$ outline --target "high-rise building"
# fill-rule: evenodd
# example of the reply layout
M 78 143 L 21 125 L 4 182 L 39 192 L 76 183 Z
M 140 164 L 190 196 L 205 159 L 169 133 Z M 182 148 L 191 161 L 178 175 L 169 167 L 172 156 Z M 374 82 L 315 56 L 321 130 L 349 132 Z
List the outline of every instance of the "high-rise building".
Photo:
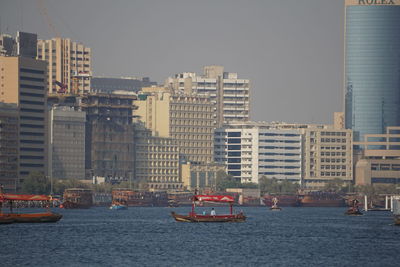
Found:
M 46 131 L 47 127 L 46 118 L 46 101 L 47 81 L 46 62 L 26 57 L 14 57 L 0 56 L 0 101 L 7 103 L 14 103 L 18 105 L 19 113 L 19 177 L 20 181 L 28 177 L 31 172 L 38 172 L 47 174 L 47 158 Z
M 49 165 L 49 174 L 52 178 L 61 179 L 85 179 L 85 131 L 86 113 L 73 107 L 65 106 L 54 106 L 50 108 L 49 117 Z
M 83 93 L 90 92 L 92 71 L 91 62 L 91 48 L 87 47 L 83 44 L 71 41 L 71 39 L 55 38 L 49 40 L 38 40 L 37 45 L 37 59 L 44 60 L 48 63 L 48 87 L 49 93 L 53 93 L 64 90 L 62 87 L 66 87 L 65 89 L 67 93 Z
M 400 126 L 400 81 L 399 77 L 400 69 L 400 0 L 345 0 L 345 125 L 347 129 L 353 129 L 355 141 L 363 140 L 364 134 L 383 134 L 388 126 Z
M 209 95 L 213 104 L 215 105 L 215 115 L 214 122 L 216 127 L 220 127 L 223 123 L 233 121 L 248 121 L 250 117 L 250 83 L 248 79 L 239 79 L 237 73 L 224 72 L 224 68 L 221 66 L 204 66 L 204 75 L 195 75 L 197 73 L 185 72 L 166 79 L 165 86 L 176 92 L 184 92 L 188 94 Z
M 18 187 L 18 157 L 19 156 L 18 149 L 18 144 L 19 140 L 18 135 L 18 121 L 19 117 L 18 112 L 18 108 L 16 104 L 7 104 L 0 101 L 0 183 L 3 187 L 6 192 L 15 192 Z
M 208 96 L 204 96 L 192 94 L 186 94 L 170 93 L 166 88 L 154 87 L 143 88 L 143 94 L 138 95 L 138 100 L 134 102 L 138 107 L 136 114 L 140 120 L 145 123 L 145 127 L 151 130 L 154 136 L 169 137 L 177 141 L 180 151 L 180 156 L 181 160 L 191 162 L 197 164 L 204 164 L 213 162 L 213 121 L 214 107 Z

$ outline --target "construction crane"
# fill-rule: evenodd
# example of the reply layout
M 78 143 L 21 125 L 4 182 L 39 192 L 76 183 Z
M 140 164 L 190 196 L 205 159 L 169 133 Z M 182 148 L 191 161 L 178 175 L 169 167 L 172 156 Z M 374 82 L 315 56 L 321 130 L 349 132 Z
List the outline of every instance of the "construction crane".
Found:
M 59 94 L 65 94 L 67 91 L 67 85 L 64 84 L 58 81 L 55 81 L 55 84 L 59 86 L 61 88 L 56 92 Z
M 37 3 L 39 7 L 40 12 L 46 20 L 47 23 L 52 34 L 56 37 L 60 37 L 60 35 L 57 31 L 54 25 L 51 20 L 50 15 L 49 17 L 48 11 L 44 3 L 44 0 L 37 0 Z

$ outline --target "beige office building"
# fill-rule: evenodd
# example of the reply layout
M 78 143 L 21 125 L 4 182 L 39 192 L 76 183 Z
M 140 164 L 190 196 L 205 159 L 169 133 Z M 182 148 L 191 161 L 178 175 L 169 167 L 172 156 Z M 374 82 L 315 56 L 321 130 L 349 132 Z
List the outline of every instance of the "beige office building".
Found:
M 190 94 L 178 94 L 170 93 L 166 88 L 153 87 L 148 88 L 143 88 L 143 94 L 139 95 L 138 100 L 134 104 L 139 108 L 136 112 L 140 120 L 144 122 L 146 128 L 152 131 L 153 136 L 166 137 L 170 137 L 176 141 L 180 149 L 180 160 L 187 161 L 197 164 L 203 164 L 213 162 L 213 122 L 214 106 L 211 102 L 209 97 Z
M 59 85 L 56 84 L 57 81 L 67 86 L 66 91 L 69 93 L 83 93 L 90 92 L 92 71 L 91 58 L 91 49 L 79 43 L 71 41 L 71 39 L 55 38 L 49 40 L 38 40 L 37 51 L 37 59 L 48 61 L 48 87 L 49 93 L 55 93 L 61 89 Z
M 400 127 L 387 127 L 385 134 L 366 134 L 364 137 L 364 141 L 360 142 L 355 142 L 354 145 L 359 146 L 362 150 L 361 158 L 356 162 L 355 173 L 355 184 L 358 185 L 385 184 L 400 184 Z
M 0 56 L 0 101 L 7 103 L 14 103 L 18 105 L 19 113 L 19 183 L 31 173 L 36 172 L 47 174 L 47 160 L 46 131 L 47 127 L 46 118 L 46 101 L 47 81 L 46 62 L 30 58 L 20 57 L 8 57 Z
M 146 129 L 142 123 L 137 123 L 135 126 L 135 156 L 134 181 L 147 184 L 149 190 L 171 190 L 182 189 L 183 185 L 180 178 L 179 169 L 179 148 L 176 141 L 171 138 L 153 136 L 150 130 Z
M 224 66 L 204 66 L 204 75 L 197 75 L 196 73 L 188 72 L 177 74 L 173 77 L 166 78 L 165 86 L 176 92 L 183 92 L 187 94 L 191 94 L 206 95 L 210 96 L 212 102 L 215 106 L 215 113 L 214 122 L 216 127 L 221 127 L 223 123 L 226 123 L 232 121 L 248 121 L 250 117 L 250 83 L 248 79 L 239 79 L 237 73 L 224 72 Z
M 320 189 L 324 187 L 327 181 L 335 179 L 340 179 L 347 183 L 351 183 L 353 179 L 352 156 L 353 151 L 352 144 L 352 131 L 348 129 L 336 129 L 331 126 L 324 126 L 322 127 L 314 127 L 301 129 L 303 136 L 303 187 L 310 189 Z

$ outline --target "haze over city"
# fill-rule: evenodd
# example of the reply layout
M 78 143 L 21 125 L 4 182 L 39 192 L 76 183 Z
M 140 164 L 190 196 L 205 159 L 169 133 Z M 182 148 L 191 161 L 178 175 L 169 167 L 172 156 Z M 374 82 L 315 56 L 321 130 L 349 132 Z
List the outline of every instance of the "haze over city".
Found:
M 257 121 L 278 121 L 308 123 L 332 123 L 332 114 L 336 111 L 342 111 L 343 89 L 343 2 L 327 0 L 245 1 L 152 1 L 99 1 L 93 0 L 79 1 L 29 1 L 25 0 L 13 1 L 2 0 L 0 6 L 1 32 L 13 35 L 19 30 L 37 33 L 39 39 L 50 39 L 57 35 L 83 43 L 93 49 L 93 72 L 95 76 L 146 76 L 162 84 L 166 78 L 176 73 L 189 72 L 201 73 L 203 65 L 223 65 L 226 71 L 237 72 L 240 78 L 251 79 L 251 119 Z M 44 3 L 45 11 L 40 7 L 39 2 Z

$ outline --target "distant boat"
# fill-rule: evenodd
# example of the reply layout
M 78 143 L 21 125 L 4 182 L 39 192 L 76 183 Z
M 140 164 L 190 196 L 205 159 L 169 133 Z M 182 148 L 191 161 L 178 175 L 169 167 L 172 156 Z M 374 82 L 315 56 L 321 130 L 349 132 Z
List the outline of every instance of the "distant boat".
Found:
M 171 212 L 172 217 L 178 222 L 243 222 L 246 220 L 246 216 L 241 212 L 237 214 L 233 214 L 233 207 L 234 199 L 232 196 L 224 195 L 194 195 L 192 201 L 192 211 L 188 215 L 184 215 L 176 214 L 175 212 Z M 195 209 L 196 203 L 205 203 L 203 202 L 220 203 L 228 203 L 230 206 L 230 214 L 224 214 L 218 215 L 214 213 L 208 214 L 196 214 Z
M 278 200 L 275 196 L 272 200 L 273 204 L 270 208 L 270 210 L 275 211 L 279 211 L 282 209 L 277 205 L 278 201 Z
M 62 203 L 62 207 L 66 209 L 85 209 L 89 208 L 94 205 L 93 204 L 93 191 L 89 189 L 79 188 L 70 188 L 65 190 L 63 196 L 64 202 Z
M 271 207 L 273 205 L 273 201 L 272 201 L 275 197 L 279 199 L 280 206 L 283 207 L 298 207 L 300 203 L 297 195 L 281 194 L 269 195 L 271 194 L 267 194 L 263 196 L 262 199 L 264 203 L 267 207 Z
M 0 193 L 0 202 L 2 207 L 4 203 L 8 203 L 10 208 L 10 213 L 4 213 L 0 208 L 0 224 L 21 223 L 36 223 L 57 222 L 62 218 L 62 214 L 54 213 L 49 210 L 45 212 L 37 213 L 13 213 L 13 201 L 39 201 L 46 202 L 49 204 L 46 206 L 50 207 L 50 201 L 52 201 L 52 197 L 45 195 L 26 195 L 10 194 L 6 194 Z
M 299 195 L 300 201 L 300 206 L 305 207 L 343 207 L 345 206 L 345 202 L 343 197 L 338 194 L 330 192 L 316 191 L 318 192 L 311 192 L 304 194 Z
M 349 215 L 356 216 L 363 215 L 363 214 L 359 209 L 359 205 L 358 207 L 359 201 L 356 199 L 355 198 L 352 202 L 352 206 L 349 208 L 348 209 L 345 213 L 345 215 Z
M 110 207 L 111 210 L 127 210 L 128 207 L 126 205 L 120 204 L 112 204 Z

